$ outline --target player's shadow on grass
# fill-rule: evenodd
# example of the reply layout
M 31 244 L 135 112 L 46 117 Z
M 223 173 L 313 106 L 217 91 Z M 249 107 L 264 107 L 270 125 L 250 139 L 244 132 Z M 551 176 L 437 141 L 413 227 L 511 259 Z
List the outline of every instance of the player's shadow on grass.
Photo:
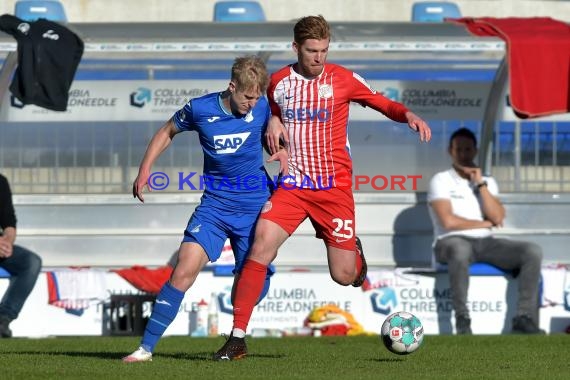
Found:
M 119 360 L 127 355 L 123 352 L 119 353 L 115 352 L 101 352 L 79 351 L 59 351 L 55 352 L 39 351 L 21 351 L 5 351 L 1 353 L 4 355 L 12 354 L 17 355 L 46 355 L 46 354 L 58 356 L 81 357 L 88 357 L 97 358 L 105 360 Z M 168 358 L 180 360 L 197 361 L 213 361 L 212 356 L 214 352 L 199 352 L 195 353 L 159 353 L 154 355 L 158 358 Z M 275 359 L 286 358 L 286 355 L 250 354 L 249 353 L 248 358 L 268 358 Z
M 157 357 L 162 357 L 167 358 L 187 360 L 194 361 L 212 361 L 213 352 L 202 352 L 198 353 L 159 353 L 154 355 Z M 286 355 L 279 355 L 257 354 L 248 354 L 246 358 L 268 358 L 275 359 L 286 358 Z

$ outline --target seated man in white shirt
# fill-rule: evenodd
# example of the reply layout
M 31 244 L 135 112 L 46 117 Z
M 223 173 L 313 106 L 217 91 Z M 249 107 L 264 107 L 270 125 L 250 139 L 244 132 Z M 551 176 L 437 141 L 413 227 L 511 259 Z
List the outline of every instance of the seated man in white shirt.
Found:
M 538 292 L 541 270 L 542 252 L 540 247 L 533 243 L 493 237 L 492 228 L 502 226 L 506 211 L 498 198 L 498 185 L 492 177 L 483 177 L 481 169 L 476 166 L 474 159 L 477 153 L 477 141 L 473 132 L 466 128 L 461 128 L 453 133 L 450 138 L 448 151 L 452 159 L 452 168 L 438 173 L 431 179 L 427 198 L 430 215 L 434 229 L 434 253 L 437 261 L 448 265 L 453 306 L 455 313 L 457 334 L 472 334 L 471 321 L 467 304 L 467 298 L 469 282 L 469 265 L 474 262 L 486 262 L 504 270 L 512 271 L 518 275 L 518 297 L 517 312 L 512 324 L 512 333 L 537 334 L 544 333 L 538 326 Z

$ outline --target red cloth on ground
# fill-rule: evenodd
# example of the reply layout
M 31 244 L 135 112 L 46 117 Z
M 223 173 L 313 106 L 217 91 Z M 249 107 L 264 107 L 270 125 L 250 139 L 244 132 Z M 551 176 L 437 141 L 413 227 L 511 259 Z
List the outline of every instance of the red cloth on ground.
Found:
M 348 326 L 347 326 L 343 324 L 339 324 L 335 325 L 332 325 L 326 326 L 320 329 L 323 336 L 346 336 L 348 332 Z
M 450 21 L 465 25 L 469 32 L 478 36 L 498 36 L 506 42 L 510 84 L 510 103 L 517 116 L 524 118 L 536 117 L 570 112 L 570 26 L 563 22 L 546 17 L 526 18 L 496 18 L 485 17 L 475 18 L 447 19 Z
M 139 290 L 154 294 L 158 294 L 162 287 L 169 279 L 172 273 L 173 268 L 169 266 L 165 266 L 154 269 L 149 269 L 143 266 L 134 266 L 130 268 L 120 269 L 111 271 L 118 274 Z

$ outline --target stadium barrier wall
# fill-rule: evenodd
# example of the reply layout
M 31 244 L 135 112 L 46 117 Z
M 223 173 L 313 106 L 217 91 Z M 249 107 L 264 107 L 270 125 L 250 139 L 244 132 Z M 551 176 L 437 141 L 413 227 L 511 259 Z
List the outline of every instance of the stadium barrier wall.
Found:
M 385 317 L 395 311 L 408 311 L 420 317 L 427 335 L 450 334 L 454 331 L 453 318 L 448 277 L 446 273 L 419 274 L 400 269 L 373 270 L 369 272 L 370 285 L 364 290 L 351 287 L 342 287 L 334 283 L 326 272 L 300 272 L 278 271 L 273 278 L 270 290 L 266 298 L 255 308 L 248 333 L 268 329 L 278 332 L 293 332 L 301 330 L 305 319 L 313 308 L 332 303 L 353 315 L 366 331 L 378 334 Z M 82 308 L 70 311 L 48 304 L 48 272 L 43 272 L 17 320 L 10 325 L 16 337 L 75 336 L 86 335 L 97 336 L 111 334 L 111 317 L 109 313 L 110 294 L 140 294 L 137 290 L 116 273 L 105 272 L 100 277 L 99 296 L 81 302 Z M 510 332 L 512 319 L 516 303 L 516 281 L 502 276 L 476 276 L 471 279 L 469 298 L 474 334 L 501 334 Z M 210 294 L 215 291 L 220 306 L 219 321 L 219 333 L 228 333 L 232 323 L 230 300 L 232 277 L 215 277 L 211 271 L 200 274 L 191 291 L 187 292 L 175 320 L 167 330 L 165 335 L 188 335 L 195 326 L 190 324 L 192 310 L 201 299 L 210 302 Z M 540 327 L 551 333 L 563 332 L 570 324 L 570 277 L 564 268 L 543 268 L 544 283 L 542 305 L 540 312 Z M 143 306 L 143 318 L 149 318 L 152 304 L 146 302 Z M 0 279 L 0 292 L 4 291 L 8 281 Z M 63 294 L 64 286 L 62 281 L 60 290 Z

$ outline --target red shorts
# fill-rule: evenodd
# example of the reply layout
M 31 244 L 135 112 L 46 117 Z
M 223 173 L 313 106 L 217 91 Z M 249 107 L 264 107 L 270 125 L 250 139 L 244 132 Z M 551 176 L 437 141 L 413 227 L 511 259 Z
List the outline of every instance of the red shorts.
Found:
M 356 251 L 355 234 L 355 209 L 353 196 L 351 188 L 332 188 L 325 190 L 297 189 L 290 189 L 279 187 L 273 194 L 262 210 L 260 217 L 272 221 L 280 226 L 290 235 L 294 232 L 301 223 L 308 217 L 316 230 L 316 237 L 324 240 L 327 245 L 351 251 Z

